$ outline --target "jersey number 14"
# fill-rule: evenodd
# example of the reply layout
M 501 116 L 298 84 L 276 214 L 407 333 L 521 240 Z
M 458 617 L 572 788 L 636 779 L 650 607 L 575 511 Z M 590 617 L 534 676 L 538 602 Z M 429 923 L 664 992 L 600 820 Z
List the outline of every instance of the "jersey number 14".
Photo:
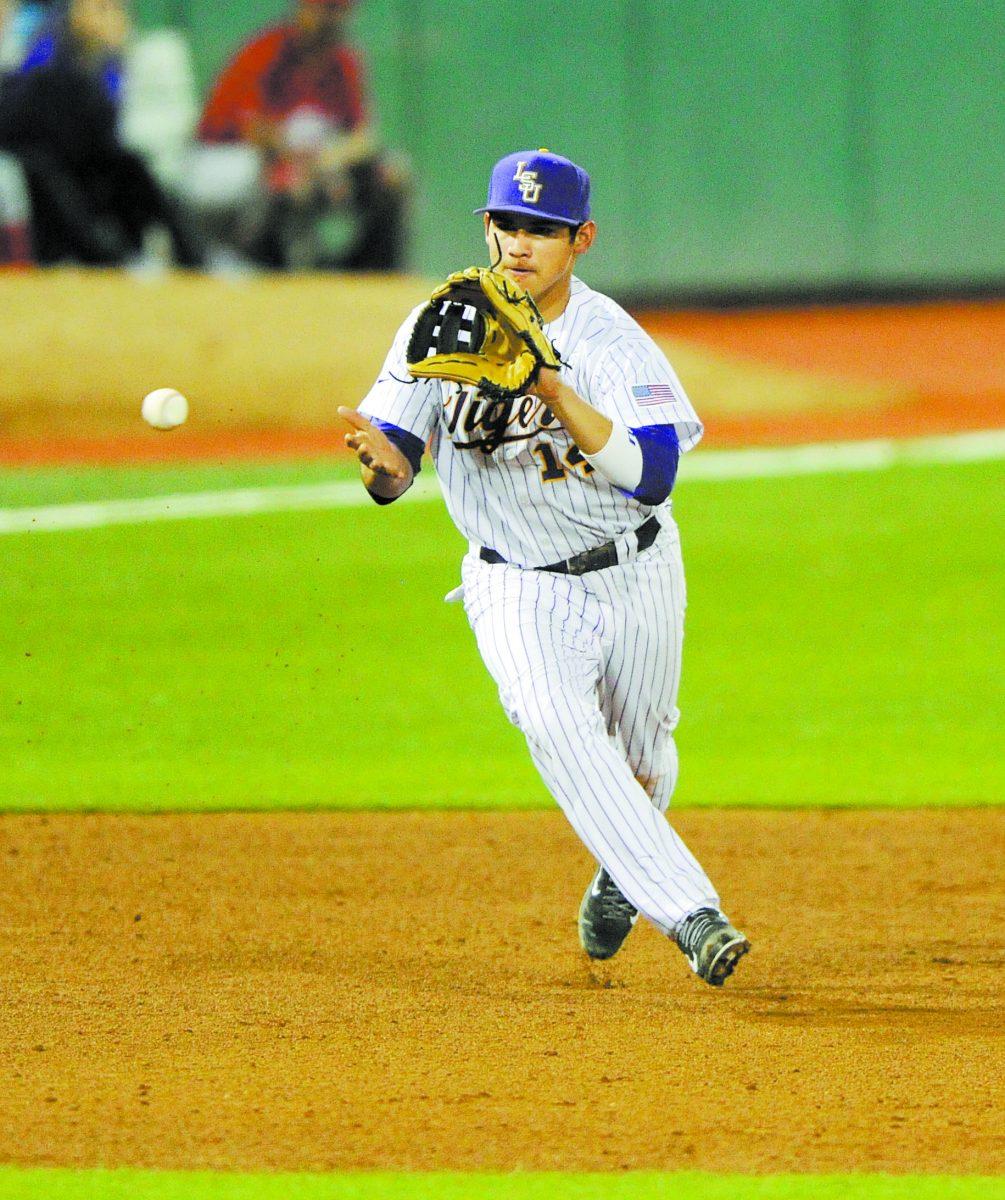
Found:
M 584 477 L 589 476 L 595 469 L 587 460 L 575 444 L 571 445 L 561 461 L 557 457 L 553 444 L 549 442 L 539 442 L 533 449 L 534 455 L 538 457 L 541 463 L 541 477 L 543 482 L 550 483 L 561 481 L 571 472 L 578 471 Z

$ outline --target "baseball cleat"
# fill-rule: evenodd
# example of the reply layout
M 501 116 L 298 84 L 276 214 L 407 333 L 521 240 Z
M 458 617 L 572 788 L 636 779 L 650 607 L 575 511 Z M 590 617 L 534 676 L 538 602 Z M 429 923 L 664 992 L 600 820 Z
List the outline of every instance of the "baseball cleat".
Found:
M 578 926 L 581 945 L 590 958 L 600 960 L 612 958 L 620 948 L 637 920 L 638 911 L 624 896 L 605 869 L 601 866 L 594 877 L 583 898 L 579 913 Z
M 732 973 L 740 959 L 750 950 L 750 944 L 745 935 L 735 929 L 721 912 L 710 908 L 702 908 L 693 913 L 684 921 L 676 936 L 677 943 L 687 958 L 694 972 L 710 986 L 721 987 Z

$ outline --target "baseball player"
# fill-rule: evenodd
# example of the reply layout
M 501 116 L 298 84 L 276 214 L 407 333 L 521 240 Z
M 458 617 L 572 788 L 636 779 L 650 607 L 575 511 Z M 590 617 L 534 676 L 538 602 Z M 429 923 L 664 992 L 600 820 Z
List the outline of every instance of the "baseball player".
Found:
M 459 591 L 479 648 L 511 721 L 525 733 L 531 756 L 549 790 L 598 864 L 579 909 L 579 936 L 588 957 L 605 960 L 617 953 L 641 913 L 678 945 L 701 980 L 720 987 L 750 946 L 720 910 L 718 896 L 707 875 L 665 818 L 678 773 L 675 743 L 685 596 L 679 537 L 669 502 L 680 454 L 697 444 L 703 429 L 673 369 L 657 346 L 622 308 L 578 279 L 573 269 L 595 240 L 588 173 L 564 157 L 542 150 L 513 153 L 494 165 L 482 217 L 495 278 L 517 282 L 535 302 L 558 367 L 540 369 L 526 394 L 504 401 L 489 387 L 416 376 L 413 332 L 430 306 L 420 306 L 404 321 L 377 380 L 357 411 L 338 409 L 352 429 L 345 439 L 360 461 L 363 484 L 378 503 L 390 503 L 408 490 L 428 446 L 451 516 L 468 543 Z

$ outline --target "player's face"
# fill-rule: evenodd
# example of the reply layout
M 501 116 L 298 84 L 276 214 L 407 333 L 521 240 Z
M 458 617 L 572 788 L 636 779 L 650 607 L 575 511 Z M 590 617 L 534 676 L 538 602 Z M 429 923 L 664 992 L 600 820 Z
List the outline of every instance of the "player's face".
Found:
M 513 213 L 485 213 L 486 240 L 490 253 L 490 261 L 505 273 L 525 287 L 537 303 L 546 319 L 550 319 L 549 310 L 558 305 L 558 313 L 564 308 L 576 259 L 592 242 L 596 227 L 589 221 L 574 231 L 567 225 Z

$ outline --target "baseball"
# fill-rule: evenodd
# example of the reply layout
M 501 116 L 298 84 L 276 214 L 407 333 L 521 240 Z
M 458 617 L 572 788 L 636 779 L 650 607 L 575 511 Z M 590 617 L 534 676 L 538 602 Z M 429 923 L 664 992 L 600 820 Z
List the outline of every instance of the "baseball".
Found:
M 188 416 L 188 402 L 184 395 L 172 388 L 159 388 L 146 395 L 142 403 L 141 413 L 144 420 L 155 429 L 168 430 L 178 427 L 185 422 Z

